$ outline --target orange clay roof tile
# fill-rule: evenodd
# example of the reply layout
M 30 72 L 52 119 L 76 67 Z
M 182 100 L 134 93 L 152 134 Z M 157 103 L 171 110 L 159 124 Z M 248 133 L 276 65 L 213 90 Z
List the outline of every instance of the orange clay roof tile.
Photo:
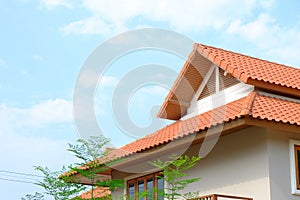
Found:
M 300 126 L 300 103 L 293 102 L 272 97 L 263 96 L 254 91 L 247 96 L 235 101 L 188 119 L 176 122 L 161 129 L 143 138 L 137 140 L 118 149 L 111 150 L 111 154 L 114 154 L 115 158 L 122 158 L 169 142 L 176 139 L 195 133 L 200 132 L 207 129 L 222 123 L 227 123 L 233 120 L 246 116 L 252 118 L 283 123 Z M 230 73 L 237 78 L 246 83 L 250 80 L 256 80 L 277 86 L 289 88 L 293 88 L 298 93 L 300 89 L 300 69 L 298 69 L 256 58 L 213 47 L 200 44 L 195 44 L 194 49 L 176 81 L 166 98 L 160 110 L 159 116 L 163 118 L 163 111 L 168 104 L 177 88 L 180 83 L 181 78 L 189 69 L 189 64 L 196 51 L 200 54 Z
M 203 55 L 209 54 L 207 58 L 212 60 L 214 62 L 219 66 L 231 73 L 236 77 L 244 81 L 248 79 L 252 79 L 269 83 L 286 87 L 295 88 L 300 89 L 300 69 L 295 68 L 260 59 L 226 50 L 222 49 L 201 44 L 198 45 L 199 52 L 207 52 Z
M 300 69 L 295 68 L 249 56 L 219 48 L 196 43 L 193 50 L 176 80 L 173 85 L 169 93 L 165 99 L 157 116 L 163 118 L 174 120 L 177 120 L 185 114 L 187 108 L 177 107 L 171 101 L 182 100 L 189 102 L 193 96 L 194 91 L 185 91 L 186 87 L 183 86 L 187 83 L 182 82 L 182 77 L 185 77 L 185 82 L 189 82 L 190 85 L 197 88 L 204 79 L 196 79 L 189 75 L 193 72 L 193 65 L 195 64 L 202 70 L 205 68 L 210 67 L 202 58 L 206 59 L 224 70 L 236 78 L 247 84 L 250 84 L 263 89 L 280 92 L 281 93 L 300 97 L 300 91 L 296 91 L 300 89 Z
M 202 131 L 222 123 L 226 123 L 244 116 L 249 116 L 255 118 L 298 125 L 300 126 L 300 103 L 296 103 L 272 97 L 260 95 L 257 91 L 253 91 L 247 96 L 223 106 L 217 108 L 186 120 L 178 121 L 159 130 L 143 138 L 139 139 L 120 148 L 119 150 L 123 151 L 122 157 L 151 148 L 194 133 Z
M 252 113 L 251 114 L 253 118 L 264 119 L 271 121 L 271 120 L 284 123 L 293 124 L 300 126 L 300 103 L 292 102 L 285 100 L 273 98 L 272 97 L 260 96 L 258 95 L 253 103 Z
M 153 147 L 159 145 L 167 143 L 175 139 L 189 135 L 222 123 L 224 122 L 228 122 L 237 118 L 241 117 L 240 111 L 241 112 L 243 108 L 243 104 L 246 98 L 243 98 L 236 101 L 230 103 L 225 106 L 220 107 L 183 121 L 178 121 L 155 132 L 143 138 L 139 139 L 120 148 L 120 150 L 124 151 L 124 156 L 130 154 L 139 152 Z
M 284 123 L 294 125 L 300 126 L 300 103 L 293 102 L 272 97 L 260 95 L 257 91 L 253 91 L 247 96 L 235 101 L 188 119 L 177 121 L 153 133 L 126 145 L 118 149 L 113 149 L 109 152 L 112 156 L 113 160 L 119 158 L 123 158 L 139 152 L 165 144 L 169 142 L 207 129 L 222 123 L 226 123 L 239 118 L 247 116 L 253 118 Z M 76 170 L 64 175 L 72 175 L 77 174 Z M 101 159 L 98 159 L 99 163 L 102 164 Z M 86 169 L 90 168 L 88 165 Z
M 93 194 L 93 198 L 99 198 L 108 199 L 106 200 L 110 199 L 109 197 L 111 193 L 112 192 L 108 189 L 110 188 L 101 187 L 98 187 L 94 188 Z M 79 197 L 82 199 L 92 199 L 92 190 L 88 190 L 90 191 L 85 192 L 78 196 Z

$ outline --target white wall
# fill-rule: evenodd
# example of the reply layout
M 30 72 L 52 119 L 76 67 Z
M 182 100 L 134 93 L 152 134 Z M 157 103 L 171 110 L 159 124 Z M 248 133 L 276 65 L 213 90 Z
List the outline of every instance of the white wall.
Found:
M 300 134 L 290 133 L 278 130 L 274 130 L 268 129 L 268 143 L 269 165 L 270 177 L 271 199 L 274 200 L 299 200 L 300 196 L 293 195 L 291 191 L 291 178 L 290 171 L 289 148 L 289 140 L 292 139 L 300 140 Z M 299 132 L 300 133 L 300 129 Z
M 194 184 L 188 189 L 195 191 L 200 191 L 202 195 L 214 194 L 215 193 L 220 194 L 242 196 L 247 197 L 251 197 L 255 200 L 270 200 L 268 162 L 268 150 L 266 129 L 253 127 L 220 138 L 220 139 L 210 154 L 209 154 L 199 162 L 197 166 L 190 170 L 189 174 L 195 177 L 199 177 L 201 178 L 200 182 Z M 194 152 L 198 150 L 193 147 Z
M 197 100 L 198 97 L 194 97 L 189 108 L 187 110 L 187 114 L 180 119 L 182 120 L 187 119 L 200 114 L 221 106 L 239 99 L 248 95 L 255 88 L 251 85 L 246 84 L 242 83 L 233 86 L 221 91 L 221 92 L 212 95 L 200 100 Z
M 202 195 L 206 195 L 215 193 L 220 194 L 233 195 L 251 197 L 255 200 L 270 200 L 270 190 L 268 164 L 268 153 L 267 130 L 262 128 L 251 127 L 226 136 L 221 137 L 215 147 L 206 157 L 201 159 L 197 165 L 189 171 L 187 173 L 194 177 L 199 177 L 201 178 L 200 182 L 194 184 L 189 187 L 189 191 L 200 191 Z M 128 175 L 119 172 L 113 174 L 113 177 L 118 178 L 124 178 L 133 176 L 132 174 Z M 190 149 L 189 154 L 198 154 L 199 149 L 200 147 L 196 145 Z M 114 193 L 116 194 L 121 195 L 124 191 L 119 191 Z
M 201 195 L 206 195 L 215 193 L 220 194 L 251 197 L 255 200 L 300 200 L 300 196 L 293 195 L 291 191 L 290 161 L 289 158 L 289 140 L 292 139 L 300 140 L 300 134 L 284 132 L 284 131 L 255 127 L 251 127 L 226 136 L 221 137 L 216 145 L 213 149 L 206 157 L 201 159 L 198 164 L 187 173 L 194 177 L 201 177 L 200 182 L 192 184 L 188 189 L 190 191 L 200 191 Z M 126 178 L 139 175 L 119 172 L 113 172 L 113 178 Z M 197 155 L 200 147 L 200 144 L 190 148 L 188 153 Z M 124 194 L 124 190 L 120 190 L 114 193 L 118 196 Z

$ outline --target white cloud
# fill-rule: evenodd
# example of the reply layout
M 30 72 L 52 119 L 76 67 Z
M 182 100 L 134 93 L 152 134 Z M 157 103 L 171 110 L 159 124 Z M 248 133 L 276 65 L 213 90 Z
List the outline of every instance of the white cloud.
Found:
M 45 60 L 44 57 L 40 56 L 42 55 L 35 54 L 33 56 L 32 54 L 32 59 L 36 61 L 44 61 Z
M 227 26 L 231 21 L 242 17 L 251 15 L 251 12 L 259 6 L 262 7 L 271 7 L 273 0 L 267 0 L 262 1 L 254 0 L 243 1 L 235 0 L 229 0 L 207 1 L 192 0 L 188 1 L 172 0 L 161 1 L 157 0 L 147 1 L 133 0 L 129 1 L 121 0 L 112 0 L 108 1 L 102 0 L 83 0 L 83 4 L 87 10 L 91 12 L 92 17 L 73 22 L 67 25 L 62 29 L 66 35 L 71 33 L 82 34 L 100 34 L 105 35 L 108 33 L 114 33 L 129 28 L 129 22 L 135 19 L 142 18 L 144 23 L 145 20 L 156 22 L 165 22 L 171 27 L 178 31 L 198 31 L 203 30 L 206 28 L 212 28 L 220 30 Z M 137 19 L 137 21 L 133 28 L 140 26 Z
M 157 0 L 147 1 L 133 0 L 129 1 L 121 0 L 112 0 L 108 1 L 102 0 L 83 0 L 83 5 L 88 12 L 90 12 L 90 17 L 71 22 L 62 28 L 63 34 L 98 34 L 108 36 L 130 29 L 140 27 L 157 25 L 157 22 L 162 23 L 173 30 L 191 34 L 189 33 L 193 32 L 198 33 L 209 30 L 220 32 L 220 38 L 224 36 L 225 38 L 229 35 L 234 36 L 240 36 L 242 40 L 252 43 L 252 47 L 257 48 L 264 57 L 272 59 L 276 58 L 279 62 L 283 62 L 287 64 L 300 66 L 300 57 L 294 55 L 299 55 L 300 49 L 300 43 L 299 36 L 300 28 L 298 24 L 292 27 L 286 24 L 282 25 L 278 24 L 276 18 L 270 14 L 274 5 L 279 4 L 274 0 L 245 0 L 247 1 L 233 0 L 203 1 L 195 0 L 184 1 L 176 0 L 169 0 L 161 1 Z M 291 56 L 293 60 L 291 63 Z
M 275 2 L 275 0 L 263 0 L 265 1 L 261 1 L 257 2 L 265 9 L 269 9 L 272 8 Z
M 58 123 L 69 122 L 72 120 L 72 103 L 73 102 L 62 99 L 54 99 L 56 100 L 51 100 L 45 101 L 34 106 L 31 109 L 27 110 L 27 114 L 29 114 L 29 118 L 33 123 L 44 124 Z
M 91 18 L 83 19 L 78 21 L 72 22 L 61 28 L 61 32 L 62 31 L 64 35 L 68 35 L 72 33 L 79 34 L 79 35 L 86 34 L 93 34 L 110 35 L 116 32 L 124 31 L 127 29 L 124 27 L 118 27 L 114 25 L 110 24 L 109 24 L 103 20 L 96 17 L 89 17 Z
M 0 105 L 0 134 L 1 142 L 0 149 L 2 162 L 0 169 L 24 173 L 37 174 L 33 169 L 33 166 L 47 166 L 54 170 L 59 170 L 65 164 L 67 165 L 76 161 L 70 153 L 66 151 L 68 141 L 73 143 L 76 138 L 74 133 L 74 137 L 67 140 L 46 138 L 42 133 L 40 136 L 29 137 L 24 135 L 25 130 L 33 130 L 47 124 L 61 123 L 70 121 L 72 118 L 72 106 L 71 102 L 61 99 L 56 99 L 54 100 L 48 100 L 37 104 L 29 108 L 22 108 L 10 107 L 4 104 Z M 10 182 L 1 180 L 0 185 L 3 199 L 19 199 L 26 194 L 35 192 L 40 189 L 29 184 Z M 30 181 L 34 180 L 27 180 L 23 177 L 16 177 L 15 179 Z M 12 194 L 11 193 L 17 185 L 20 188 Z M 4 177 L 1 173 L 0 177 Z
M 110 76 L 103 76 L 99 77 L 96 73 L 88 70 L 84 70 L 86 71 L 82 71 L 81 73 L 78 77 L 78 82 L 80 86 L 87 88 L 94 86 L 96 86 L 98 83 L 100 87 L 100 88 L 109 87 L 115 86 L 117 84 L 118 80 L 116 77 Z M 99 84 L 98 82 L 99 80 Z
M 243 24 L 241 20 L 239 19 L 236 20 L 231 23 L 227 30 L 227 33 L 232 34 L 236 34 L 241 35 L 247 39 L 252 41 L 256 41 L 261 39 L 267 35 L 269 35 L 270 29 L 276 29 L 276 27 L 275 26 L 271 27 L 268 25 L 274 24 L 272 23 L 276 21 L 266 14 L 260 14 L 257 19 L 248 23 Z M 264 38 L 262 39 L 266 39 L 268 38 Z
M 45 8 L 49 10 L 51 10 L 57 7 L 64 7 L 70 9 L 74 8 L 73 7 L 73 5 L 69 2 L 71 1 L 65 0 L 42 0 L 40 1 L 40 5 L 39 7 L 41 8 Z
M 232 22 L 226 31 L 226 33 L 230 35 L 239 36 L 243 39 L 252 43 L 256 47 L 258 51 L 262 52 L 262 55 L 266 56 L 268 60 L 274 60 L 275 62 L 279 62 L 290 65 L 293 65 L 300 68 L 300 57 L 298 56 L 300 53 L 300 24 L 288 27 L 284 25 L 279 25 L 276 20 L 276 19 L 267 14 L 262 14 L 252 21 L 245 22 L 240 19 L 238 19 Z
M 99 84 L 100 88 L 108 87 L 112 87 L 116 86 L 116 85 L 118 81 L 119 80 L 115 77 L 111 76 L 102 76 L 101 78 L 100 76 Z
M 140 92 L 144 94 L 145 95 L 150 95 L 165 96 L 169 90 L 161 86 L 153 86 L 149 87 L 144 87 L 140 89 Z
M 37 104 L 29 108 L 21 108 L 9 107 L 4 104 L 0 105 L 0 119 L 2 119 L 3 127 L 12 127 L 16 128 L 27 127 L 34 127 L 38 128 L 47 125 L 57 123 L 63 123 L 72 121 L 73 117 L 72 102 L 61 99 L 56 99 L 54 100 L 48 100 Z

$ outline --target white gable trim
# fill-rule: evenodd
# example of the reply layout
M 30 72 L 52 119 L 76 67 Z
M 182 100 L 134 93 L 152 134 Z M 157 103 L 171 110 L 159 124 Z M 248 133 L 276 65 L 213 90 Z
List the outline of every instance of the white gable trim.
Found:
M 257 92 L 260 94 L 266 96 L 275 98 L 283 100 L 286 100 L 291 102 L 300 103 L 300 100 L 295 98 L 288 97 L 276 94 L 266 92 L 260 91 Z
M 221 106 L 229 103 L 244 97 L 254 90 L 254 86 L 243 83 L 239 83 L 226 89 L 202 99 L 198 101 L 193 99 L 190 106 L 187 110 L 187 114 L 180 119 L 184 120 L 190 118 L 208 111 Z

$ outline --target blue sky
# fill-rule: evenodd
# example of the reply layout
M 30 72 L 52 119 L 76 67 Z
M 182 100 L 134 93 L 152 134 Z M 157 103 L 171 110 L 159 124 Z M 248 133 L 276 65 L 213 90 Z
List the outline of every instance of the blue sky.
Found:
M 68 142 L 74 142 L 78 137 L 73 117 L 72 106 L 73 91 L 77 76 L 85 60 L 93 50 L 103 42 L 117 34 L 134 29 L 147 27 L 160 28 L 176 31 L 189 37 L 196 42 L 231 50 L 296 67 L 300 67 L 300 15 L 298 10 L 300 4 L 298 0 L 281 1 L 277 0 L 222 0 L 214 1 L 190 0 L 186 1 L 172 0 L 160 1 L 156 0 L 148 1 L 134 0 L 130 1 L 78 0 L 16 0 L 6 1 L 2 0 L 0 4 L 0 72 L 0 148 L 1 152 L 0 181 L 0 193 L 2 199 L 19 199 L 27 193 L 32 193 L 40 189 L 30 183 L 19 183 L 1 179 L 17 179 L 31 182 L 33 177 L 15 175 L 11 173 L 4 173 L 3 170 L 35 174 L 31 167 L 37 165 L 48 166 L 53 169 L 58 169 L 64 164 L 70 163 L 75 160 L 65 151 Z M 103 76 L 102 82 L 97 89 L 95 96 L 95 107 L 98 121 L 105 135 L 111 138 L 113 146 L 121 146 L 135 139 L 138 135 L 127 135 L 120 131 L 115 122 L 111 111 L 112 94 L 119 80 L 136 67 L 144 64 L 155 63 L 166 65 L 178 72 L 182 66 L 184 61 L 176 56 L 160 51 L 143 50 L 145 51 L 135 52 L 116 61 Z M 129 106 L 129 114 L 133 122 L 138 126 L 144 127 L 151 123 L 151 108 L 155 105 L 160 105 L 166 95 L 167 89 L 154 84 L 141 87 L 132 96 Z

